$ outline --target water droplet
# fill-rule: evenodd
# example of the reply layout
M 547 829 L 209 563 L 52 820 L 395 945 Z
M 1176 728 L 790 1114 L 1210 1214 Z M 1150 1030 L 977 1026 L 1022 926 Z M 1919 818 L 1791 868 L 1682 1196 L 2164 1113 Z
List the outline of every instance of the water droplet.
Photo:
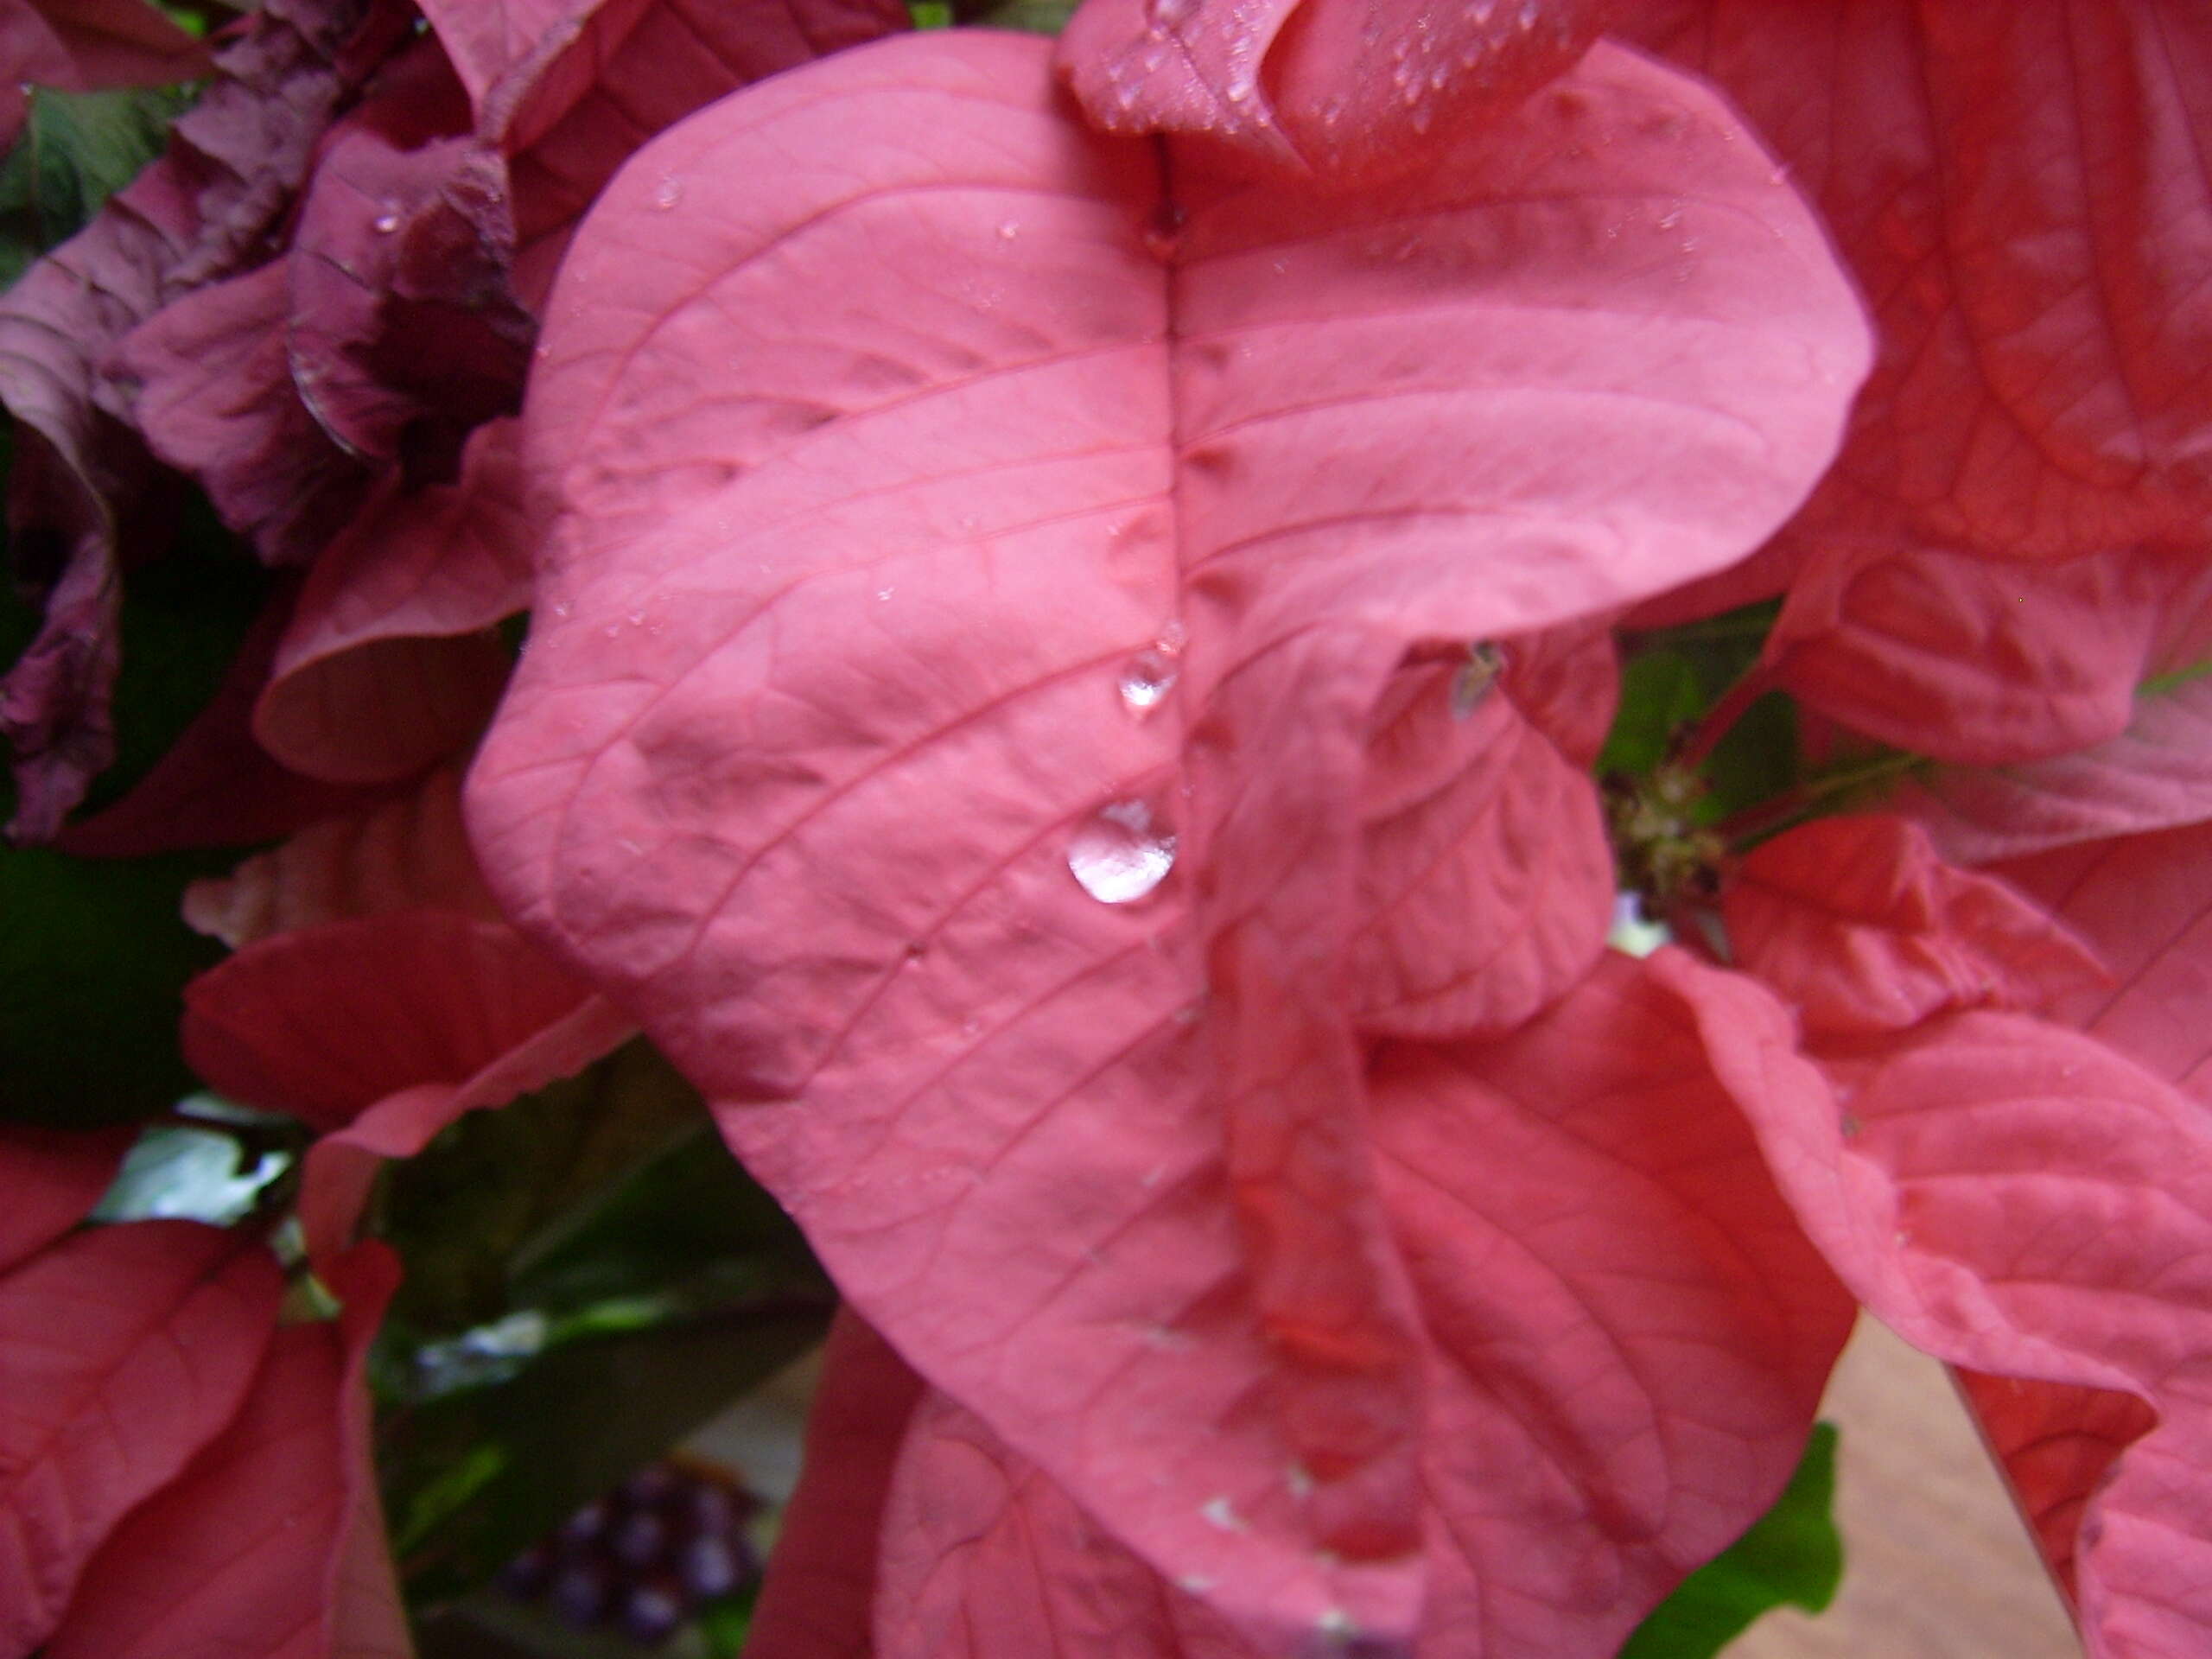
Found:
M 880 602 L 890 600 L 896 591 L 894 587 L 887 586 L 876 590 L 875 596 Z
M 1071 871 L 1087 893 L 1103 903 L 1126 904 L 1142 899 L 1157 888 L 1173 868 L 1177 838 L 1157 823 L 1151 807 L 1143 800 L 1130 798 L 1108 803 L 1077 830 L 1067 854 Z
M 997 226 L 997 234 L 1001 239 L 1010 241 L 1015 239 L 1020 233 L 1020 226 L 1017 221 L 1007 220 Z
M 1205 1575 L 1192 1573 L 1180 1576 L 1176 1581 L 1179 1588 L 1192 1595 L 1201 1595 L 1213 1588 L 1215 1580 Z
M 397 231 L 400 221 L 397 213 L 387 211 L 372 220 L 372 229 L 379 233 L 389 234 Z
M 1669 207 L 1661 214 L 1656 222 L 1657 228 L 1662 231 L 1673 230 L 1680 224 L 1683 216 L 1683 208 L 1679 203 Z
M 1225 1495 L 1210 1498 L 1200 1508 L 1200 1516 L 1210 1524 L 1224 1531 L 1239 1532 L 1246 1529 L 1246 1523 L 1236 1512 L 1230 1499 Z
M 1452 712 L 1455 719 L 1466 720 L 1479 708 L 1505 664 L 1503 651 L 1495 644 L 1485 641 L 1471 644 L 1465 662 L 1452 677 L 1450 693 Z
M 1287 1466 L 1284 1478 L 1287 1485 L 1294 1497 L 1302 1499 L 1311 1495 L 1316 1484 L 1313 1476 L 1300 1464 L 1294 1462 Z
M 1179 676 L 1180 642 L 1171 643 L 1164 632 L 1160 640 L 1134 654 L 1122 671 L 1118 688 L 1125 709 L 1141 717 L 1149 714 L 1171 692 Z
M 1186 217 L 1183 210 L 1173 202 L 1163 202 L 1149 218 L 1142 232 L 1142 240 L 1147 252 L 1154 258 L 1164 264 L 1174 263 L 1183 246 Z
M 654 207 L 664 211 L 674 208 L 682 199 L 683 187 L 680 181 L 673 177 L 663 177 L 653 196 Z

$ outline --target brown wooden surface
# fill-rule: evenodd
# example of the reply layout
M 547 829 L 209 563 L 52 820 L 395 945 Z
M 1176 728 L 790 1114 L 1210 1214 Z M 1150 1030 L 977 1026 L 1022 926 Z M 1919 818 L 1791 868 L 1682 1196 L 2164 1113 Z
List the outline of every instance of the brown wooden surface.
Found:
M 1845 1576 L 1836 1601 L 1817 1618 L 1786 1607 L 1768 1615 L 1728 1649 L 1728 1659 L 2081 1659 L 2081 1643 L 1942 1364 L 1913 1350 L 1872 1318 L 1863 1317 L 1830 1384 L 1821 1414 L 1840 1426 L 1837 1513 L 1847 1550 Z

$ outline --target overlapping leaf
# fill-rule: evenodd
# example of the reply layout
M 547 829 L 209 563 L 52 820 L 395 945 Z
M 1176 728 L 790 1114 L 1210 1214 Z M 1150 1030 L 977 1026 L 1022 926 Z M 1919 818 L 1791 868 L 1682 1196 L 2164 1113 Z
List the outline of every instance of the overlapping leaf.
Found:
M 1815 1050 L 1817 1065 L 1795 1054 L 1789 1017 L 1759 987 L 1664 955 L 1655 966 L 1698 1016 L 1715 1068 L 1760 1135 L 1768 1162 L 1812 1237 L 1866 1306 L 1920 1347 L 1985 1376 L 2027 1379 L 2018 1410 L 1999 1399 L 1996 1427 L 2054 1564 L 2069 1575 L 2092 1659 L 2142 1659 L 2201 1651 L 2209 1620 L 2200 1602 L 2174 1589 L 2201 1580 L 2211 1527 L 2203 1379 L 2212 1300 L 2205 1236 L 2212 1226 L 2212 1150 L 2200 1107 L 2101 1043 L 2018 1014 L 1973 1011 L 1940 1014 L 1888 1041 Z
M 273 1322 L 282 1281 L 267 1252 L 194 1223 L 157 1221 L 86 1230 L 16 1267 L 0 1283 L 0 1653 L 19 1659 L 54 1631 L 89 1558 L 127 1512 L 165 1485 L 228 1423 L 248 1389 Z
M 130 1515 L 86 1568 L 75 1605 L 45 1650 L 51 1659 L 166 1659 L 187 1652 L 219 1653 L 239 1659 L 407 1659 L 414 1652 L 391 1568 L 370 1453 L 370 1405 L 364 1371 L 370 1342 L 398 1276 L 397 1257 L 372 1242 L 328 1269 L 345 1306 L 340 1321 L 280 1328 L 236 1417 L 173 1484 Z
M 1347 963 L 1363 850 L 1355 810 L 1376 698 L 1419 640 L 1496 639 L 1591 613 L 1739 556 L 1783 514 L 1826 457 L 1862 342 L 1810 224 L 1716 104 L 1624 54 L 1605 53 L 1506 125 L 1439 132 L 1421 178 L 1349 199 L 1236 182 L 1144 146 L 1086 135 L 1054 103 L 1040 43 L 974 35 L 883 43 L 771 81 L 674 129 L 613 183 L 564 268 L 524 425 L 532 476 L 559 504 L 529 655 L 474 783 L 479 842 L 495 889 L 628 1003 L 709 1091 L 728 1133 L 899 1350 L 1156 1567 L 1212 1579 L 1214 1601 L 1253 1630 L 1408 1629 L 1418 1601 L 1422 1366 L 1410 1284 L 1374 1187 Z M 1103 903 L 1084 888 L 1156 877 L 1146 902 Z M 1128 686 L 1179 652 L 1165 702 Z
M 131 1136 L 127 1129 L 82 1135 L 11 1124 L 0 1127 L 0 1189 L 9 1196 L 5 1211 L 0 1213 L 0 1269 L 4 1269 L 46 1246 L 79 1222 L 98 1200 L 112 1179 Z

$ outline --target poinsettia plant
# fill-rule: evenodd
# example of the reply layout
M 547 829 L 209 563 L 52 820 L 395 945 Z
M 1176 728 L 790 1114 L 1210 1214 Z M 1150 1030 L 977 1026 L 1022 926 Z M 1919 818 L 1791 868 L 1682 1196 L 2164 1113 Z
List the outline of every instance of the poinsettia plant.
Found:
M 1601 1659 L 1771 1506 L 1805 1458 L 1822 1386 L 1861 1307 L 1951 1365 L 2093 1656 L 2199 1653 L 2212 1522 L 2212 16 L 2178 0 L 1099 1 L 922 29 L 887 0 L 277 0 L 157 13 L 135 0 L 9 0 L 18 241 L 46 250 L 0 301 L 21 655 L 0 689 L 16 791 L 0 1267 L 0 1655 L 399 1654 L 429 1607 L 830 1327 L 813 1427 L 747 1653 Z M 181 1220 L 137 1202 L 148 1155 L 208 1135 L 258 1172 L 226 1212 Z

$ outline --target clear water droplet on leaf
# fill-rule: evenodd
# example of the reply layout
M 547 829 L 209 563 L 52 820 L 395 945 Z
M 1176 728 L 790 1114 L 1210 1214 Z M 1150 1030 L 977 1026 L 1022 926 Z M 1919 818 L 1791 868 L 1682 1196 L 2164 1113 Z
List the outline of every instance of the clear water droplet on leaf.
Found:
M 1177 836 L 1156 817 L 1152 807 L 1141 798 L 1125 798 L 1104 804 L 1076 830 L 1068 850 L 1068 865 L 1076 880 L 1091 897 L 1105 904 L 1128 904 L 1144 898 L 1159 887 L 1173 866 Z

